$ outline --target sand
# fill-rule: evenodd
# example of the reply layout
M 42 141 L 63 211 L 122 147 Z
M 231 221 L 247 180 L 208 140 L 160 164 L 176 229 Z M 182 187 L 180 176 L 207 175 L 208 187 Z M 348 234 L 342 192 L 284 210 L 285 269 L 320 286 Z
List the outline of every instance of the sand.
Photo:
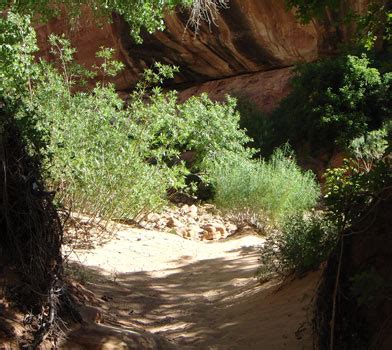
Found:
M 68 339 L 62 347 L 68 349 L 206 349 L 214 350 L 261 349 L 312 349 L 311 321 L 313 298 L 321 272 L 311 273 L 301 279 L 287 281 L 283 284 L 277 279 L 261 285 L 254 276 L 259 265 L 260 247 L 264 242 L 263 238 L 255 234 L 246 234 L 219 241 L 208 242 L 187 240 L 173 234 L 137 229 L 122 225 L 120 230 L 101 246 L 90 249 L 79 249 L 70 253 L 69 260 L 81 264 L 80 271 L 86 281 L 85 285 L 102 301 L 101 306 L 92 308 L 86 307 L 82 310 L 90 319 L 88 323 L 69 332 Z

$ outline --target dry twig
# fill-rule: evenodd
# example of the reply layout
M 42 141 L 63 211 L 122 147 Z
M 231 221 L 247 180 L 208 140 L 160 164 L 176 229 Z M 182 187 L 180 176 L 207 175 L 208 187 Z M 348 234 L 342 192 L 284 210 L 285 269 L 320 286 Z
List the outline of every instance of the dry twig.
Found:
M 220 9 L 224 8 L 228 8 L 228 4 L 229 0 L 194 0 L 189 18 L 186 27 L 190 27 L 194 29 L 196 35 L 198 33 L 202 22 L 207 22 L 210 28 L 212 23 L 216 25 L 216 19 Z

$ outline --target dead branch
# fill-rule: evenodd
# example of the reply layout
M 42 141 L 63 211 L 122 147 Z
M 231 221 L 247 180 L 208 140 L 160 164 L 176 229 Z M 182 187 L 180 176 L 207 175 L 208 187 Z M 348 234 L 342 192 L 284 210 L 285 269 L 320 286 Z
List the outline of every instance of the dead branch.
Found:
M 206 22 L 210 28 L 212 24 L 216 24 L 216 19 L 219 13 L 220 9 L 224 8 L 228 8 L 228 4 L 229 0 L 194 0 L 189 18 L 186 27 L 187 28 L 189 27 L 194 29 L 196 35 L 199 31 L 200 27 L 203 22 Z

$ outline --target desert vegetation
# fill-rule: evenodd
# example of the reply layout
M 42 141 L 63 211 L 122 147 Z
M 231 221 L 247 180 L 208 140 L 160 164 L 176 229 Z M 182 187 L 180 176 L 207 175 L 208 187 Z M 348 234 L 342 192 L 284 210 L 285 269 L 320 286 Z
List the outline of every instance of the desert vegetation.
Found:
M 392 75 L 389 62 L 391 13 L 386 5 L 377 10 L 371 5 L 367 14 L 341 18 L 354 21 L 358 32 L 356 40 L 335 57 L 299 65 L 294 71 L 291 92 L 270 115 L 262 115 L 246 102 L 229 96 L 222 102 L 213 101 L 205 93 L 179 103 L 178 92 L 162 88 L 165 81 L 173 79 L 179 68 L 158 63 L 149 67 L 126 99 L 121 98 L 111 80 L 121 72 L 123 64 L 114 59 L 114 49 L 103 47 L 96 54 L 97 64 L 88 69 L 73 60 L 76 52 L 66 37 L 53 35 L 49 37 L 53 62 L 35 57 L 38 50 L 32 14 L 44 20 L 60 13 L 64 4 L 73 18 L 81 15 L 81 5 L 91 5 L 99 22 L 108 21 L 112 12 L 117 12 L 128 22 L 134 41 L 141 42 L 141 29 L 151 32 L 163 29 L 165 12 L 181 6 L 190 10 L 189 24 L 197 35 L 202 20 L 213 26 L 219 11 L 229 5 L 229 1 L 161 1 L 149 0 L 137 5 L 128 1 L 77 1 L 1 2 L 0 33 L 0 155 L 1 167 L 0 242 L 1 262 L 14 268 L 23 284 L 8 295 L 15 303 L 31 310 L 30 323 L 36 327 L 22 342 L 35 348 L 48 336 L 55 336 L 61 328 L 57 321 L 61 312 L 72 315 L 72 296 L 65 290 L 61 248 L 65 219 L 71 211 L 105 220 L 136 222 L 167 207 L 175 194 L 181 193 L 197 201 L 207 200 L 228 217 L 254 225 L 268 238 L 261 251 L 260 280 L 265 281 L 277 276 L 301 276 L 328 261 L 320 295 L 329 297 L 329 304 L 318 304 L 324 314 L 318 320 L 320 344 L 326 348 L 344 348 L 344 321 L 351 308 L 377 298 L 379 308 L 384 304 L 379 296 L 390 292 L 385 282 L 390 276 L 376 264 L 364 267 L 351 264 L 345 251 L 357 247 L 354 238 L 361 230 L 372 238 L 372 226 L 385 230 L 387 219 L 379 215 L 379 208 L 389 208 L 391 195 Z M 338 11 L 336 1 L 287 1 L 287 6 L 295 8 L 299 20 L 305 22 L 333 11 Z M 339 167 L 328 169 L 317 178 L 310 165 L 309 159 L 329 158 L 340 153 L 345 159 Z M 372 343 L 374 335 L 359 337 L 360 329 L 348 341 L 351 347 Z M 381 36 L 384 44 L 383 50 L 375 50 L 375 43 Z M 343 291 L 353 300 L 349 308 L 345 303 Z M 207 196 L 200 196 L 200 186 L 209 189 Z M 375 279 L 379 288 L 364 288 Z M 365 320 L 368 314 L 359 315 Z

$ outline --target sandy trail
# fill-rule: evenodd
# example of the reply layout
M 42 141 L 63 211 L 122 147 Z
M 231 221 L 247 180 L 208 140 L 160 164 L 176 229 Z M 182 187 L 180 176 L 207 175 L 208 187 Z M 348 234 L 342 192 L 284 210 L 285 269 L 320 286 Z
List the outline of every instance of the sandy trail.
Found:
M 296 280 L 282 287 L 275 280 L 261 286 L 254 277 L 258 266 L 259 248 L 264 239 L 255 235 L 247 235 L 216 242 L 191 241 L 172 234 L 135 229 L 124 226 L 111 241 L 100 247 L 90 250 L 77 250 L 69 258 L 82 263 L 88 280 L 87 287 L 105 300 L 102 307 L 105 318 L 104 325 L 93 325 L 71 333 L 68 344 L 65 348 L 124 349 L 231 349 L 312 349 L 308 312 L 320 273 L 314 273 L 301 280 Z

